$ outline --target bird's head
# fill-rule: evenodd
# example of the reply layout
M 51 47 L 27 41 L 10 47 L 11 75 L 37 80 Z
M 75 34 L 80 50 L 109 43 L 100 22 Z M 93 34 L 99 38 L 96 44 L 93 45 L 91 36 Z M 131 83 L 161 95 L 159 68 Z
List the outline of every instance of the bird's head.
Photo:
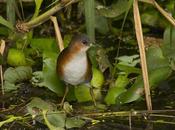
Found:
M 85 52 L 88 50 L 91 45 L 90 39 L 89 39 L 87 35 L 83 34 L 80 34 L 73 36 L 69 47 L 73 49 L 78 51 Z

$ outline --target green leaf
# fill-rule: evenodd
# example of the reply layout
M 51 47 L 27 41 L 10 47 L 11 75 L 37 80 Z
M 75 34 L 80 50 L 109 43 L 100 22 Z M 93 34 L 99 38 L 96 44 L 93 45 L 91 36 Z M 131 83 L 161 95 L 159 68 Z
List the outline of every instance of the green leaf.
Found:
M 107 94 L 105 98 L 105 103 L 106 101 L 107 105 L 116 104 L 116 99 L 121 93 L 126 92 L 126 88 L 125 88 L 129 82 L 129 79 L 125 76 L 119 75 L 117 79 L 114 84 L 113 86 L 113 83 L 110 87 L 110 89 L 109 89 Z
M 118 69 L 122 71 L 127 73 L 128 74 L 132 73 L 141 74 L 141 69 L 139 68 L 134 67 L 125 65 L 119 63 L 119 64 L 116 65 Z
M 9 31 L 8 33 L 8 28 L 4 27 L 0 27 L 0 35 L 2 35 L 8 37 Z
M 75 96 L 78 101 L 79 102 L 83 102 L 92 101 L 92 98 L 90 92 L 90 86 L 86 85 L 87 84 L 83 84 L 81 85 L 75 86 L 74 90 Z M 96 100 L 97 99 L 101 99 L 101 90 L 99 89 L 93 89 L 94 95 Z
M 26 61 L 24 52 L 23 51 L 11 48 L 11 50 L 10 48 L 8 54 L 7 59 L 7 63 L 12 66 L 22 66 L 26 65 Z
M 77 117 L 70 117 L 72 118 L 67 118 L 66 121 L 66 128 L 68 129 L 77 127 L 78 128 L 82 127 L 85 123 L 85 121 Z
M 41 117 L 40 118 L 36 118 L 36 120 L 40 120 L 41 123 L 42 119 L 41 118 L 44 118 L 44 120 L 46 124 L 48 127 L 49 128 L 55 130 L 63 130 L 63 128 L 65 125 L 65 120 L 66 116 L 65 112 L 61 111 L 57 111 L 57 106 L 52 104 L 52 103 L 45 102 L 45 101 L 39 98 L 35 97 L 34 97 L 31 102 L 27 104 L 27 109 L 30 114 L 34 117 L 38 115 L 40 115 L 37 117 Z M 39 116 L 41 115 L 42 113 L 43 117 Z
M 14 83 L 29 79 L 32 77 L 32 68 L 27 66 L 19 66 L 21 67 L 13 68 L 11 67 L 6 70 L 4 74 L 4 80 L 6 81 L 10 81 L 8 82 Z
M 60 80 L 56 72 L 56 65 L 57 53 L 49 52 L 44 52 L 43 55 L 43 71 L 42 69 L 45 84 L 45 88 L 46 87 L 57 94 L 58 96 L 62 96 L 64 93 L 64 88 L 63 84 Z
M 1 16 L 0 17 L 0 24 L 1 24 L 7 27 L 12 30 L 14 30 L 14 28 L 12 24 L 8 21 L 6 20 Z
M 36 49 L 40 51 L 41 52 L 47 51 L 54 52 L 58 52 L 56 40 L 52 38 L 33 38 L 35 39 L 31 39 L 31 44 L 30 44 L 33 49 Z
M 134 55 L 130 56 L 122 56 L 117 58 L 118 61 L 119 59 L 119 64 L 124 65 L 131 66 L 133 66 L 131 67 L 136 66 L 136 64 L 140 63 L 139 55 Z
M 32 18 L 33 19 L 37 17 L 39 13 L 41 5 L 43 1 L 44 0 L 35 0 L 35 5 L 36 5 L 34 14 Z
M 119 16 L 128 10 L 128 8 L 129 4 L 127 0 L 118 0 L 117 2 L 113 3 L 112 4 L 110 7 L 106 7 L 101 5 L 97 5 L 96 7 L 98 12 L 103 16 L 110 18 L 114 18 Z
M 99 33 L 104 34 L 105 34 L 109 31 L 108 22 L 106 18 L 102 16 L 98 15 L 96 15 L 95 20 L 95 27 Z M 99 23 L 99 21 L 100 21 L 100 22 Z
M 66 115 L 64 112 L 58 111 L 54 111 L 56 112 L 47 112 L 47 118 L 50 123 L 51 124 L 55 127 L 62 127 L 62 129 L 65 125 Z
M 166 28 L 166 29 L 164 33 L 164 36 L 163 41 L 164 39 L 164 44 L 162 46 L 163 54 L 170 59 L 173 59 L 171 60 L 175 61 L 175 50 L 174 52 L 175 48 L 175 28 L 171 27 L 170 27 Z
M 18 84 L 14 85 L 16 84 L 10 82 L 8 81 L 4 81 L 4 88 L 5 92 L 7 92 L 16 91 L 19 87 L 20 89 L 20 85 L 16 85 Z
M 148 73 L 149 77 L 149 81 L 151 89 L 153 89 L 161 82 L 165 80 L 169 77 L 172 72 L 172 68 L 171 70 L 168 60 L 163 56 L 162 51 L 159 47 L 154 47 L 153 45 L 152 47 L 148 48 L 147 55 Z M 131 102 L 139 99 L 143 94 L 144 89 L 143 86 L 143 80 L 141 75 L 140 75 L 131 87 L 125 92 L 118 96 L 116 101 L 118 104 L 122 104 Z
M 154 46 L 152 46 L 148 48 L 147 55 L 146 54 L 147 58 L 148 70 L 150 71 L 160 68 L 165 67 L 169 67 L 170 65 L 169 66 L 169 62 L 168 58 L 164 57 L 163 54 L 163 53 L 160 47 Z
M 74 88 L 75 95 L 79 103 L 80 102 L 92 101 L 92 98 L 90 94 L 90 88 L 88 86 L 84 85 L 80 85 Z
M 22 81 L 31 79 L 32 75 L 32 68 L 30 67 L 24 66 L 20 66 L 16 68 L 11 68 L 11 67 L 7 69 L 4 73 L 4 78 L 5 82 L 4 83 L 4 87 L 5 91 L 7 91 L 16 90 L 19 86 L 19 85 L 15 83 L 18 83 Z
M 42 112 L 44 110 L 48 110 L 46 111 L 51 110 L 53 110 L 53 107 L 51 106 L 52 105 L 46 102 L 40 98 L 36 97 L 34 97 L 31 101 L 31 102 L 27 104 L 27 108 L 28 112 L 32 115 L 39 115 L 42 109 Z
M 159 19 L 160 21 L 159 16 L 159 12 L 155 11 L 156 10 L 152 10 L 150 11 L 144 11 L 146 12 L 142 13 L 141 18 L 142 23 L 146 25 L 152 26 L 153 27 L 157 27 L 158 25 Z
M 34 75 L 34 77 L 32 79 L 32 84 L 36 86 L 43 87 L 45 87 L 56 93 L 59 96 L 63 96 L 64 92 L 64 87 L 63 83 L 59 78 L 56 72 L 56 65 L 57 53 L 51 52 L 46 52 L 46 50 L 43 54 L 43 67 L 42 71 L 38 71 L 33 73 Z
M 99 70 L 93 67 L 92 69 L 92 73 L 93 73 L 91 81 L 91 85 L 96 88 L 100 88 L 103 84 L 104 82 L 104 78 L 103 73 Z
M 133 86 L 130 87 L 126 92 L 121 94 L 121 95 L 118 96 L 116 101 L 118 104 L 122 104 L 132 102 L 139 99 L 143 94 L 144 89 L 143 86 L 143 81 L 140 75 L 138 78 L 133 85 Z M 162 67 L 164 68 L 159 68 L 150 72 L 149 73 L 149 80 L 150 86 L 152 89 L 156 87 L 160 82 L 166 80 L 170 75 L 172 71 L 170 67 Z

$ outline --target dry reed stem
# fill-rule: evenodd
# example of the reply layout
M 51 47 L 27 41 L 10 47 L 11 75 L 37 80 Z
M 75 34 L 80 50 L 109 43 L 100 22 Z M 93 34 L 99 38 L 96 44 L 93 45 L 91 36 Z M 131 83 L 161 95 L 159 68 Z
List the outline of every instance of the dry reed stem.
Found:
M 50 18 L 54 25 L 54 28 L 57 41 L 59 49 L 60 49 L 60 53 L 64 48 L 64 44 L 63 41 L 60 30 L 58 24 L 56 17 L 52 16 Z
M 3 69 L 2 65 L 0 65 L 0 69 L 1 83 L 2 95 L 4 95 L 5 94 L 4 89 L 4 84 L 3 79 L 4 81 L 3 74 Z M 0 52 L 2 56 L 3 56 L 5 48 L 5 41 L 4 40 L 0 40 Z
M 140 15 L 138 5 L 138 0 L 134 0 L 133 5 L 134 19 L 136 34 L 136 36 L 139 48 L 141 63 L 142 73 L 144 84 L 145 95 L 146 99 L 147 107 L 148 110 L 152 110 L 152 105 L 151 100 L 150 89 L 148 75 L 147 65 L 146 58 L 144 43 L 142 28 L 141 23 Z

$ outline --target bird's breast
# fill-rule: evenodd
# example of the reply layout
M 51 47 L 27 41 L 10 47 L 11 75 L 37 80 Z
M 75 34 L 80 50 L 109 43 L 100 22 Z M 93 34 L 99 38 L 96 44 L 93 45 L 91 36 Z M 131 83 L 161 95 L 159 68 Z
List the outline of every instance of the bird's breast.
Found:
M 68 83 L 73 85 L 77 85 L 85 82 L 87 78 L 88 70 L 89 65 L 87 55 L 86 53 L 80 53 L 78 54 L 77 54 L 73 56 L 72 57 L 63 67 L 63 80 Z

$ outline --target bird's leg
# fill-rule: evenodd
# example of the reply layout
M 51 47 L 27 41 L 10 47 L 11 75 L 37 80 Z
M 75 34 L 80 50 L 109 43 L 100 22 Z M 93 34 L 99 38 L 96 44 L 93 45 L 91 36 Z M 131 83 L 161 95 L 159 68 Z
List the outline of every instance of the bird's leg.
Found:
M 94 93 L 93 88 L 94 87 L 90 86 L 90 94 L 94 103 L 95 108 L 97 104 L 96 103 L 95 97 Z
M 64 102 L 69 90 L 69 87 L 66 83 L 66 86 L 64 94 L 60 104 L 61 108 L 64 104 Z

